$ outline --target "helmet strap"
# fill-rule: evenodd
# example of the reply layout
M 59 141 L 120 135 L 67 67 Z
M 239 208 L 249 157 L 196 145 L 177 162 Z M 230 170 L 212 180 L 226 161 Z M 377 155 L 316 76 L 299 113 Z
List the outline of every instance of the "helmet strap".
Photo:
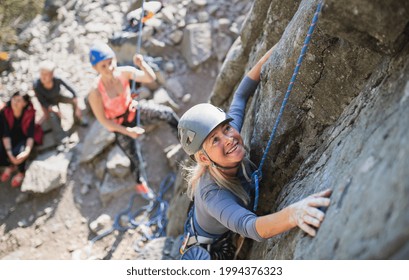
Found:
M 201 148 L 203 149 L 201 149 L 211 163 L 211 165 L 212 167 L 217 168 L 221 170 L 230 170 L 236 168 L 241 164 L 239 162 L 236 166 L 230 167 L 225 167 L 218 164 L 212 160 L 203 147 Z

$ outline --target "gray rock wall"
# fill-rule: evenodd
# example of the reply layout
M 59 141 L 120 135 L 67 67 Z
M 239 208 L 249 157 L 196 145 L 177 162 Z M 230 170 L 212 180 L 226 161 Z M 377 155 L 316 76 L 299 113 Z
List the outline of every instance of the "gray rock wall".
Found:
M 408 168 L 409 112 L 408 108 L 409 86 L 409 48 L 408 41 L 409 3 L 400 1 L 377 1 L 327 0 L 324 6 L 319 21 L 264 167 L 259 211 L 260 215 L 276 211 L 312 193 L 329 187 L 333 188 L 332 204 L 329 208 L 324 223 L 315 238 L 306 237 L 300 230 L 295 229 L 262 243 L 253 243 L 248 255 L 251 259 L 372 259 L 409 258 L 409 183 L 407 179 Z M 232 47 L 218 77 L 210 101 L 217 105 L 227 108 L 233 91 L 241 77 L 268 48 L 277 42 L 277 48 L 263 69 L 262 80 L 254 98 L 249 103 L 247 116 L 242 135 L 250 147 L 252 161 L 259 163 L 294 68 L 313 14 L 318 1 L 307 0 L 299 2 L 256 1 L 244 25 L 241 36 Z

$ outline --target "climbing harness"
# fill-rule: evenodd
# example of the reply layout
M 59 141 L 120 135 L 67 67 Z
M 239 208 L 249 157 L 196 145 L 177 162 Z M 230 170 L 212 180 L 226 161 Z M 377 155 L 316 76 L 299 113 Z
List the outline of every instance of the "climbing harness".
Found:
M 187 219 L 184 226 L 184 236 L 182 244 L 179 250 L 181 255 L 183 255 L 190 246 L 195 245 L 206 245 L 208 252 L 210 249 L 210 245 L 216 241 L 219 236 L 215 236 L 214 238 L 210 237 L 201 236 L 197 234 L 194 223 L 194 203 L 191 203 Z
M 183 240 L 179 249 L 180 257 L 181 260 L 229 260 L 234 259 L 237 251 L 235 246 L 233 240 L 235 234 L 229 231 L 220 235 L 209 235 L 209 237 L 200 235 L 197 231 L 197 227 L 199 226 L 194 219 L 194 202 L 192 202 L 189 208 L 188 216 L 185 222 Z
M 323 2 L 320 2 L 317 7 L 307 34 L 305 38 L 303 46 L 291 79 L 289 84 L 278 115 L 265 150 L 264 152 L 258 168 L 252 175 L 252 180 L 255 187 L 255 200 L 254 204 L 253 211 L 256 211 L 258 206 L 259 192 L 259 182 L 262 177 L 262 169 L 273 140 L 279 123 L 284 111 L 285 107 L 294 84 L 304 57 L 308 48 L 312 34 L 313 34 Z
M 131 229 L 137 229 L 138 227 L 145 228 L 142 231 L 143 238 L 145 241 L 150 240 L 164 236 L 166 232 L 167 221 L 167 212 L 169 204 L 164 198 L 165 193 L 174 185 L 176 175 L 172 172 L 170 172 L 161 183 L 158 194 L 154 200 L 148 200 L 149 203 L 133 211 L 135 201 L 138 194 L 133 194 L 131 197 L 127 208 L 121 211 L 115 216 L 113 224 L 111 228 L 93 238 L 90 242 L 89 252 L 91 251 L 93 244 L 97 241 L 102 239 L 115 231 L 123 233 Z M 124 216 L 127 218 L 127 223 L 123 225 Z M 150 228 L 151 234 L 145 229 Z M 141 219 L 140 219 L 141 215 L 145 216 Z
M 199 245 L 194 245 L 196 246 L 192 246 L 186 250 L 180 258 L 180 260 L 211 260 L 211 256 L 210 253 L 206 249 Z

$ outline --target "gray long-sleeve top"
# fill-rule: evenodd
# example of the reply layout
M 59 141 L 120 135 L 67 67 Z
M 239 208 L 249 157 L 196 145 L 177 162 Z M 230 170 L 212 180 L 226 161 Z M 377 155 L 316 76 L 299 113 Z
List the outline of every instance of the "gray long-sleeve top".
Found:
M 195 228 L 198 234 L 203 236 L 215 238 L 230 230 L 257 241 L 261 241 L 265 240 L 256 232 L 255 224 L 257 217 L 255 213 L 251 212 L 247 207 L 250 207 L 252 203 L 246 207 L 241 200 L 234 194 L 228 190 L 217 185 L 209 173 L 205 173 L 201 178 L 195 191 L 195 205 L 194 218 Z M 246 76 L 240 84 L 234 95 L 233 100 L 228 113 L 233 119 L 230 124 L 240 132 L 243 124 L 245 109 L 248 99 L 255 91 L 259 83 Z M 253 197 L 253 188 L 249 179 L 251 174 L 247 163 L 239 167 L 238 178 L 245 190 L 249 193 L 250 197 Z M 247 176 L 243 176 L 245 172 Z

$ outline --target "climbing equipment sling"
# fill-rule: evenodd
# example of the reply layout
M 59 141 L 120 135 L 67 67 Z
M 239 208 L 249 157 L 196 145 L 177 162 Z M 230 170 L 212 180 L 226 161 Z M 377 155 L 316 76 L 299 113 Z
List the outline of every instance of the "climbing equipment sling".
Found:
M 196 227 L 194 219 L 194 203 L 191 203 L 187 219 L 185 223 L 183 241 L 180 248 L 181 260 L 229 260 L 234 259 L 236 248 L 233 244 L 233 233 L 229 231 L 221 235 L 215 235 L 212 237 L 208 237 L 202 236 L 197 233 Z

